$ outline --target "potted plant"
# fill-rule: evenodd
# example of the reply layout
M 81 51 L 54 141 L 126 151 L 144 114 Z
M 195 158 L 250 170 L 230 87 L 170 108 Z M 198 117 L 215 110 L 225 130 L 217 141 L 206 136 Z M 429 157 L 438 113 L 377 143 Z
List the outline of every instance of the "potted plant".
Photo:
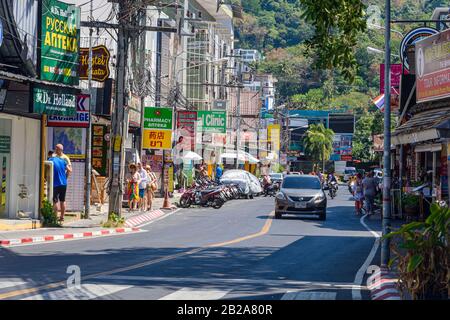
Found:
M 403 295 L 408 294 L 413 300 L 422 299 L 449 299 L 450 295 L 450 209 L 446 207 L 441 207 L 435 203 L 431 205 L 431 215 L 423 222 L 413 222 L 404 225 L 398 230 L 385 235 L 382 239 L 393 238 L 391 245 L 393 253 L 393 259 L 388 263 L 391 268 L 395 262 L 399 276 L 399 280 L 398 284 Z
M 410 217 L 418 215 L 419 211 L 419 197 L 420 196 L 408 193 L 402 196 L 402 201 L 403 209 L 406 215 Z

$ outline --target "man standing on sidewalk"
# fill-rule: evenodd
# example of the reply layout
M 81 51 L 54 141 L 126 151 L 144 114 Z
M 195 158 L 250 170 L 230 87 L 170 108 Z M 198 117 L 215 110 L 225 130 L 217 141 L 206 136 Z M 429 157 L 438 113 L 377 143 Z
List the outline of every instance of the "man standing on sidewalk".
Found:
M 61 213 L 59 221 L 64 221 L 65 207 L 65 199 L 67 187 L 67 178 L 70 172 L 67 165 L 66 161 L 59 157 L 55 156 L 48 159 L 48 160 L 53 162 L 53 199 L 54 209 L 57 213 L 58 209 L 58 204 L 59 202 Z
M 68 156 L 63 153 L 64 148 L 62 144 L 57 144 L 55 148 L 55 156 L 65 161 L 66 165 L 67 175 L 67 179 L 72 172 L 72 167 L 71 162 Z

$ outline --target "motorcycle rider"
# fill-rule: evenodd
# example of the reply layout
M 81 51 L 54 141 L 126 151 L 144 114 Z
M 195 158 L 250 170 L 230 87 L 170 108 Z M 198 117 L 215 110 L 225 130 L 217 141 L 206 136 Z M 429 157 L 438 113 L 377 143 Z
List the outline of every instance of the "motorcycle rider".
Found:
M 268 189 L 271 185 L 271 179 L 269 175 L 264 175 L 263 178 L 263 189 L 265 194 L 267 195 L 267 191 Z
M 337 180 L 333 172 L 330 172 L 327 177 L 327 184 L 329 188 L 335 188 L 337 192 Z

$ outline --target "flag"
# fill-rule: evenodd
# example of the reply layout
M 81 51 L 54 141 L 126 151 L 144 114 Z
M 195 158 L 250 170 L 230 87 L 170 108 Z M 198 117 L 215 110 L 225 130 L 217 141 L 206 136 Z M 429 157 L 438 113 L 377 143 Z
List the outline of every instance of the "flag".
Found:
M 386 95 L 382 94 L 380 95 L 374 99 L 373 98 L 373 102 L 381 112 L 384 112 L 384 101 L 385 96 Z

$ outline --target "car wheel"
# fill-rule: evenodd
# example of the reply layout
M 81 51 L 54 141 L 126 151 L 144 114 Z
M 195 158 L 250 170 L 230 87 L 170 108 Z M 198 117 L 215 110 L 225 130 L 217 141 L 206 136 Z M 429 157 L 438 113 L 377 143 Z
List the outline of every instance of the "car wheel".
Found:
M 326 220 L 326 209 L 325 209 L 320 213 L 319 218 L 319 220 L 324 221 Z
M 282 218 L 282 214 L 279 212 L 275 212 L 275 219 L 281 219 Z
M 249 199 L 254 199 L 254 198 L 253 194 L 250 194 L 249 197 Z

